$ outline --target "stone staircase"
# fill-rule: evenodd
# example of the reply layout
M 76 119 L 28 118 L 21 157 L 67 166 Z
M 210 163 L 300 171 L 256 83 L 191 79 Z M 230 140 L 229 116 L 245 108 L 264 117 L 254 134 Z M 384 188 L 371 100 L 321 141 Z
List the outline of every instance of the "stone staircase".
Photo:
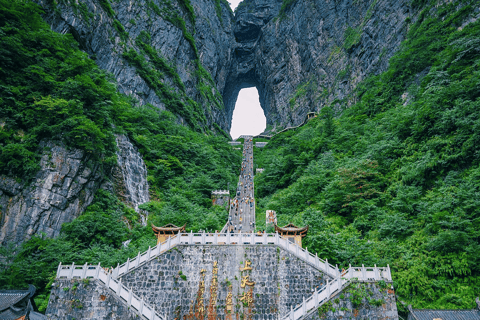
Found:
M 57 272 L 57 279 L 83 279 L 90 278 L 97 279 L 119 297 L 137 313 L 146 319 L 153 320 L 159 319 L 166 320 L 166 318 L 155 312 L 154 308 L 147 304 L 121 283 L 121 277 L 137 269 L 166 252 L 178 246 L 233 246 L 256 245 L 273 245 L 283 249 L 312 267 L 333 279 L 320 289 L 315 289 L 314 293 L 309 297 L 281 317 L 285 320 L 295 320 L 304 318 L 331 299 L 332 295 L 344 289 L 350 282 L 375 281 L 383 280 L 390 283 L 392 279 L 389 266 L 385 267 L 351 267 L 341 273 L 337 266 L 333 266 L 324 260 L 282 237 L 278 233 L 272 234 L 257 234 L 253 233 L 243 234 L 222 234 L 216 233 L 212 234 L 200 233 L 181 233 L 164 242 L 139 254 L 133 259 L 127 259 L 127 262 L 111 270 L 105 269 L 98 265 L 59 265 Z

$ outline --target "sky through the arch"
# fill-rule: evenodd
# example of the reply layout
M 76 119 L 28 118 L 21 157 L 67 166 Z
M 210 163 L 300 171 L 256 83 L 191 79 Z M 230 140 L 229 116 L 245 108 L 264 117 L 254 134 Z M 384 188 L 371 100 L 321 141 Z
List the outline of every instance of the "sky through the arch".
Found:
M 238 97 L 233 114 L 230 134 L 234 140 L 241 135 L 257 135 L 263 132 L 266 127 L 266 118 L 260 105 L 258 91 L 254 86 L 253 88 L 242 89 L 239 94 Z
M 263 132 L 266 127 L 266 118 L 260 106 L 258 92 L 256 88 L 248 88 L 240 91 L 236 104 L 232 120 L 232 125 L 230 133 L 233 139 L 237 138 L 241 135 L 256 135 Z M 233 11 L 242 0 L 229 0 L 229 2 Z

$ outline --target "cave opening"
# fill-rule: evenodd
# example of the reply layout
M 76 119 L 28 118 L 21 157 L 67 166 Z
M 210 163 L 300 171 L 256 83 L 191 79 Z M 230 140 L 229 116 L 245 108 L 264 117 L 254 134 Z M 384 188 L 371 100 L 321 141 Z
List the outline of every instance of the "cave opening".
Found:
M 254 87 L 253 87 L 240 90 L 235 106 L 232 117 L 230 134 L 233 139 L 237 139 L 240 135 L 250 135 L 255 136 L 265 131 L 266 127 L 266 118 L 263 110 L 260 104 L 259 94 L 257 89 Z

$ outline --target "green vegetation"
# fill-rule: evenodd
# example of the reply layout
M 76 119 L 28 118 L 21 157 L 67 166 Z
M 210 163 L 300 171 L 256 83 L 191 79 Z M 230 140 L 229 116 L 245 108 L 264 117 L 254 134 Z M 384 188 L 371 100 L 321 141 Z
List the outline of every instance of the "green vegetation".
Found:
M 114 18 L 115 14 L 115 13 L 110 4 L 109 0 L 99 0 L 100 4 L 103 9 L 107 14 L 110 18 Z
M 312 78 L 307 81 L 299 85 L 296 90 L 293 96 L 290 98 L 289 103 L 290 109 L 294 109 L 297 104 L 297 100 L 298 100 L 307 95 L 312 95 L 317 89 L 318 84 L 316 83 L 315 79 Z
M 187 29 L 186 23 L 179 13 L 172 4 L 170 0 L 163 0 L 162 3 L 163 4 L 162 8 L 158 7 L 153 1 L 148 1 L 148 6 L 159 16 L 165 19 L 181 30 L 185 38 L 191 45 L 194 51 L 195 57 L 197 58 L 199 57 L 198 50 L 196 46 L 195 41 L 191 33 Z M 195 20 L 193 11 L 193 7 L 189 15 L 190 20 L 191 18 L 193 29 L 195 25 Z M 182 0 L 181 2 L 189 5 L 191 9 L 190 0 Z
M 114 134 L 119 133 L 127 135 L 140 151 L 148 169 L 148 179 L 152 201 L 141 206 L 149 213 L 147 228 L 141 225 L 139 215 L 120 201 L 116 195 L 100 190 L 96 193 L 94 201 L 78 219 L 64 225 L 58 238 L 50 239 L 43 235 L 35 236 L 18 248 L 0 247 L 0 256 L 6 257 L 0 261 L 0 288 L 18 288 L 33 283 L 38 289 L 36 301 L 41 311 L 45 311 L 54 274 L 59 263 L 69 264 L 100 263 L 104 266 L 115 266 L 156 244 L 149 224 L 162 225 L 168 223 L 180 225 L 186 222 L 188 231 L 221 229 L 226 220 L 227 210 L 211 204 L 211 191 L 236 185 L 242 152 L 233 152 L 224 136 L 214 136 L 206 131 L 201 133 L 180 125 L 176 116 L 167 111 L 161 112 L 151 105 L 137 106 L 135 101 L 118 93 L 112 75 L 100 70 L 78 47 L 72 36 L 57 34 L 42 20 L 40 7 L 32 2 L 0 0 L 0 85 L 2 89 L 0 95 L 0 173 L 28 181 L 39 168 L 39 143 L 43 140 L 62 140 L 68 147 L 84 150 L 88 161 L 101 163 L 106 173 L 116 162 L 116 146 Z M 160 80 L 162 71 L 177 81 L 175 70 L 143 40 L 139 39 L 139 46 L 159 71 L 154 69 Z M 184 96 L 180 94 L 167 88 L 173 99 L 164 101 L 168 109 L 174 110 Z M 141 66 L 146 59 L 136 52 L 131 54 Z M 127 249 L 123 247 L 122 241 L 132 240 Z
M 411 25 L 407 37 L 400 50 L 390 61 L 389 69 L 381 75 L 370 77 L 359 86 L 357 93 L 359 103 L 348 108 L 342 104 L 342 114 L 335 115 L 331 107 L 324 108 L 319 116 L 298 129 L 275 136 L 264 149 L 254 149 L 257 166 L 266 169 L 255 181 L 258 213 L 264 213 L 266 209 L 277 210 L 279 225 L 293 222 L 299 225 L 309 224 L 310 230 L 304 244 L 311 251 L 341 267 L 364 265 L 391 266 L 398 301 L 419 308 L 473 308 L 480 289 L 480 203 L 478 196 L 480 189 L 479 142 L 480 134 L 480 55 L 478 49 L 480 42 L 480 21 L 462 25 L 474 10 L 475 1 L 457 1 L 445 4 L 433 1 L 424 7 L 415 23 Z M 400 311 L 405 312 L 404 304 L 398 303 Z
M 285 19 L 287 17 L 286 14 L 287 10 L 288 10 L 295 4 L 297 0 L 283 0 L 282 3 L 278 16 L 280 19 L 281 20 Z
M 378 1 L 379 0 L 374 0 L 371 4 L 365 16 L 360 25 L 355 28 L 348 26 L 345 32 L 344 39 L 344 43 L 343 47 L 348 51 L 349 50 L 359 43 L 360 40 L 363 33 L 363 29 L 366 23 L 371 19 L 373 12 L 373 10 L 376 5 Z

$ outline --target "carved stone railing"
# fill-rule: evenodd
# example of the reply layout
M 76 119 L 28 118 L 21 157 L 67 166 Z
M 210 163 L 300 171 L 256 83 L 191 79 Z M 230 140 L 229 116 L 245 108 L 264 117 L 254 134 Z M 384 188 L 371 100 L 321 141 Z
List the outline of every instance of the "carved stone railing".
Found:
M 141 319 L 156 320 L 166 320 L 166 318 L 155 312 L 155 308 L 144 302 L 143 298 L 140 298 L 131 291 L 133 290 L 123 286 L 120 279 L 114 279 L 111 273 L 105 271 L 100 265 L 86 265 L 80 266 L 72 264 L 73 265 L 63 265 L 60 263 L 57 270 L 57 279 L 87 279 L 92 278 L 98 280 L 108 288 L 112 290 L 114 294 L 126 303 L 130 310 L 139 315 Z
M 135 269 L 166 251 L 178 245 L 252 245 L 259 244 L 266 245 L 270 244 L 277 245 L 318 270 L 326 274 L 332 278 L 336 278 L 341 275 L 339 268 L 328 263 L 327 259 L 323 260 L 304 249 L 282 237 L 277 233 L 266 234 L 246 233 L 179 233 L 177 236 L 169 238 L 162 243 L 139 254 L 133 259 L 127 259 L 127 262 L 114 268 L 111 275 L 115 279 Z M 354 268 L 354 273 L 353 277 L 363 281 L 380 278 L 386 281 L 392 281 L 389 272 L 385 273 L 382 268 L 368 267 L 362 268 Z
M 290 312 L 281 320 L 296 320 L 304 318 L 317 310 L 321 306 L 328 301 L 335 295 L 347 287 L 349 283 L 353 281 L 357 282 L 368 281 L 378 281 L 382 280 L 390 282 L 392 280 L 389 266 L 381 268 L 377 267 L 369 268 L 371 267 L 351 267 L 340 275 L 337 276 L 334 280 L 330 281 L 327 280 L 327 284 L 318 291 L 315 289 L 314 294 L 307 299 L 304 298 L 302 303 L 297 305 L 294 309 L 292 306 Z

